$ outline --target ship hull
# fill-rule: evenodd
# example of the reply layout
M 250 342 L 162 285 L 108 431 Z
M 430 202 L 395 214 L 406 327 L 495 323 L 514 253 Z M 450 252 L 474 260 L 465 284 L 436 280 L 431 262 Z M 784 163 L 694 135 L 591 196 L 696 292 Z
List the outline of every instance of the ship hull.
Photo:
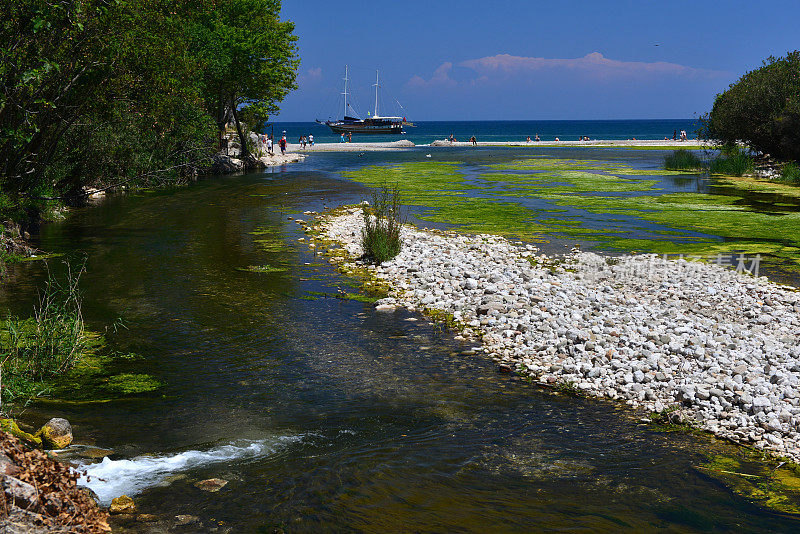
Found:
M 403 133 L 402 124 L 398 123 L 385 123 L 371 124 L 364 122 L 346 123 L 348 122 L 335 122 L 327 121 L 322 123 L 329 127 L 333 133 L 358 134 L 382 134 L 387 135 Z

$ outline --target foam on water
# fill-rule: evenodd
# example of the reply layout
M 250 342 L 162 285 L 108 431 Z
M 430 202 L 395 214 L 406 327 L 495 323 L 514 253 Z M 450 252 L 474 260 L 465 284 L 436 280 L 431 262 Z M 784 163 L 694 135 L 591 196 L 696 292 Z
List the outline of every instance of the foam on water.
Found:
M 171 474 L 212 464 L 229 462 L 243 459 L 267 456 L 276 452 L 292 443 L 302 440 L 303 435 L 281 436 L 240 445 L 234 444 L 223 445 L 206 451 L 191 450 L 168 456 L 144 456 L 131 459 L 113 460 L 106 457 L 101 462 L 82 466 L 77 470 L 82 474 L 78 483 L 87 486 L 95 492 L 103 504 L 109 504 L 112 499 L 124 494 L 129 496 L 140 492 L 146 488 L 158 484 Z

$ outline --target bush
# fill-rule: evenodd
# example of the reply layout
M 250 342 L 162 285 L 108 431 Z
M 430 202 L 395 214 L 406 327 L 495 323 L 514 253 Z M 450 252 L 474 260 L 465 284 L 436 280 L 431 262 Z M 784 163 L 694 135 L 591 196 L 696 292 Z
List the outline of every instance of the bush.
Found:
M 690 150 L 682 149 L 672 151 L 672 154 L 666 156 L 664 160 L 664 167 L 668 170 L 700 170 L 703 166 L 703 162 L 700 157 Z
M 50 275 L 34 312 L 34 317 L 27 319 L 9 318 L 0 323 L 0 353 L 1 369 L 0 400 L 13 401 L 39 395 L 46 387 L 45 383 L 71 367 L 89 345 L 89 339 L 84 330 L 78 283 L 82 270 L 75 274 L 69 269 L 66 281 L 61 282 Z
M 796 50 L 787 54 L 785 58 L 768 58 L 760 68 L 745 74 L 725 92 L 717 95 L 711 112 L 703 118 L 705 137 L 729 144 L 743 142 L 755 150 L 786 160 L 800 160 L 800 51 Z
M 800 184 L 800 167 L 797 163 L 793 162 L 789 162 L 784 165 L 782 171 L 781 176 L 783 180 L 792 182 Z
M 371 196 L 372 200 L 371 206 L 363 206 L 363 214 L 365 225 L 362 231 L 362 245 L 365 258 L 377 264 L 387 261 L 393 258 L 400 252 L 401 246 L 400 232 L 404 221 L 401 211 L 400 196 L 397 184 L 391 189 L 385 186 L 373 191 Z
M 741 176 L 754 171 L 754 165 L 752 157 L 744 150 L 738 147 L 729 147 L 722 147 L 722 153 L 712 161 L 709 166 L 709 173 L 731 176 Z

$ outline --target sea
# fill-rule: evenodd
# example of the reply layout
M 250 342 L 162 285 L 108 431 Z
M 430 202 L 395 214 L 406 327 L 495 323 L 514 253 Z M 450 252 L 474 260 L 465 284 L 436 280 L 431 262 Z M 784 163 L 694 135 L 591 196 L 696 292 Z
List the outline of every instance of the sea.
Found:
M 383 142 L 407 139 L 418 145 L 425 145 L 437 140 L 443 140 L 452 135 L 459 141 L 468 141 L 473 134 L 479 142 L 524 142 L 528 136 L 532 139 L 538 134 L 542 142 L 553 141 L 557 138 L 562 141 L 577 140 L 587 135 L 590 139 L 611 140 L 655 140 L 672 139 L 673 134 L 685 130 L 691 138 L 696 138 L 699 123 L 697 119 L 638 119 L 634 120 L 549 120 L 527 121 L 413 121 L 414 126 L 405 127 L 403 135 L 354 135 L 353 142 Z M 295 142 L 303 135 L 313 135 L 316 143 L 340 142 L 340 136 L 331 132 L 327 126 L 313 122 L 275 122 L 267 125 L 266 133 L 272 133 L 279 138 L 285 132 L 290 142 Z

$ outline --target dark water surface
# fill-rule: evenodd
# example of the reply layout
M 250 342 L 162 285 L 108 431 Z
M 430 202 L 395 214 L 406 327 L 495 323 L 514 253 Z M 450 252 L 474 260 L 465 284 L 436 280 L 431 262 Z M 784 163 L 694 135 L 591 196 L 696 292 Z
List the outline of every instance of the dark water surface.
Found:
M 288 217 L 310 218 L 301 212 L 360 200 L 366 193 L 360 186 L 336 177 L 335 169 L 413 156 L 404 153 L 392 155 L 333 154 L 316 156 L 299 165 L 246 176 L 211 179 L 173 192 L 116 197 L 43 229 L 40 247 L 87 263 L 82 282 L 87 323 L 96 331 L 122 317 L 127 328 L 107 333 L 110 349 L 143 355 L 136 372 L 152 374 L 165 385 L 155 393 L 110 403 L 33 406 L 28 416 L 61 415 L 72 421 L 77 441 L 112 449 L 115 453 L 96 470 L 93 486 L 104 499 L 123 493 L 134 494 L 140 510 L 170 519 L 177 514 L 198 515 L 201 522 L 182 531 L 275 532 L 366 532 L 693 531 L 794 531 L 799 522 L 758 509 L 693 468 L 704 460 L 703 452 L 727 447 L 695 437 L 655 432 L 612 403 L 551 395 L 506 375 L 498 375 L 486 356 L 468 354 L 448 333 L 405 311 L 379 315 L 366 303 L 315 296 L 312 292 L 353 291 L 346 280 L 298 239 L 304 236 Z M 3 289 L 1 306 L 27 314 L 46 271 L 40 262 L 13 266 L 12 283 Z M 193 483 L 214 476 L 229 482 L 217 493 L 200 492 Z M 261 250 L 256 242 L 267 229 L 284 250 Z M 287 270 L 260 274 L 239 269 L 264 263 Z M 157 528 L 141 524 L 129 528 L 144 531 Z M 50 260 L 51 270 L 62 269 L 58 260 Z

